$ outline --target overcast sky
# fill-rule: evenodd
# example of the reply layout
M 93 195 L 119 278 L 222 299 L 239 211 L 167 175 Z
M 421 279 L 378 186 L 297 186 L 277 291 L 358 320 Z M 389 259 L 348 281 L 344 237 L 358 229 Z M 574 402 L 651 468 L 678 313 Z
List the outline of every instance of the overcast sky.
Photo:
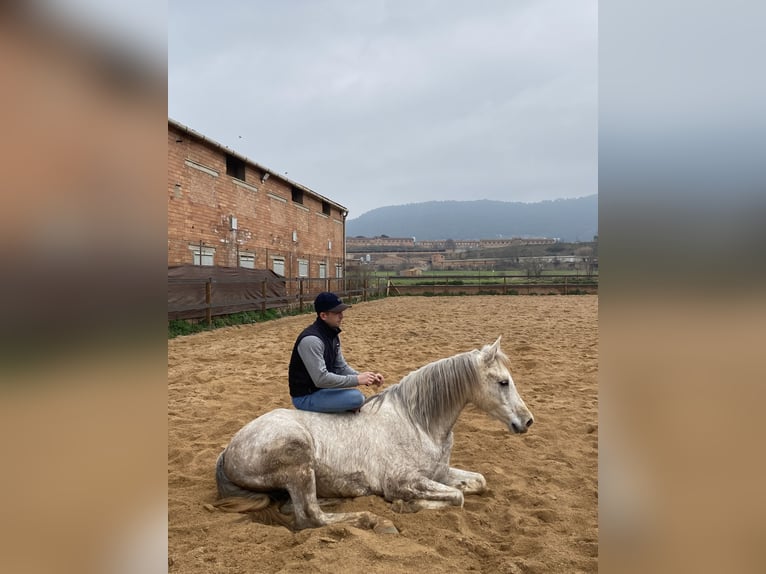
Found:
M 170 0 L 168 47 L 168 116 L 217 142 L 349 208 L 351 219 L 377 207 L 435 200 L 489 199 L 507 201 L 534 201 L 590 195 L 597 192 L 597 2 L 593 0 L 289 0 Z

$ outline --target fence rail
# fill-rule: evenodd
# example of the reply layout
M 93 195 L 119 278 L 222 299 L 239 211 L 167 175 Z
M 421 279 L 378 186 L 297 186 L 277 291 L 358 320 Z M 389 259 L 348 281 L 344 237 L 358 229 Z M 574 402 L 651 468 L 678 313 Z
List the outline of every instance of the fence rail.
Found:
M 544 275 L 537 277 L 530 277 L 515 275 L 502 275 L 494 274 L 490 276 L 484 275 L 457 275 L 453 276 L 441 275 L 423 275 L 416 277 L 387 277 L 386 295 L 456 295 L 499 294 L 503 295 L 524 294 L 590 294 L 598 292 L 598 276 Z
M 235 276 L 219 277 L 168 278 L 168 320 L 182 319 L 203 320 L 210 323 L 213 317 L 244 312 L 259 312 L 264 314 L 269 310 L 278 309 L 288 311 L 310 309 L 317 294 L 322 291 L 332 291 L 350 303 L 391 296 L 418 295 L 468 295 L 491 294 L 503 295 L 564 294 L 589 294 L 598 292 L 598 278 L 566 275 L 531 277 L 497 274 L 492 276 L 440 275 L 412 277 L 321 278 L 275 278 L 255 280 Z

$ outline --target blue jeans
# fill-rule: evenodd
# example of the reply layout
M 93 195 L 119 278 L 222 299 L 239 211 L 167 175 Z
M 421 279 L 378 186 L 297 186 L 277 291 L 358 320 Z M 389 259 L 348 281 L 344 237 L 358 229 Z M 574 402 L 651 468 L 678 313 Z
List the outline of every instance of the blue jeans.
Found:
M 341 388 L 339 389 L 321 389 L 311 394 L 298 397 L 292 397 L 292 403 L 297 409 L 316 412 L 335 413 L 357 410 L 365 402 L 365 396 L 358 389 L 348 388 Z

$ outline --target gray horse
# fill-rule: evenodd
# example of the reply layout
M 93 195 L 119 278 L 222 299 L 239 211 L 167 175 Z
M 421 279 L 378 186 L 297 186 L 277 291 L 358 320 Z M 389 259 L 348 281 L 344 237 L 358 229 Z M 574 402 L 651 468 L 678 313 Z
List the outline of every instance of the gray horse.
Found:
M 266 509 L 277 492 L 289 493 L 295 518 L 289 525 L 297 530 L 339 522 L 345 522 L 383 532 L 396 532 L 393 524 L 368 512 L 328 513 L 320 508 L 318 498 L 334 498 L 380 495 L 390 502 L 394 511 L 405 512 L 464 505 L 464 494 L 477 494 L 486 491 L 486 480 L 481 474 L 450 467 L 450 456 L 453 443 L 453 428 L 462 409 L 470 403 L 502 422 L 512 433 L 525 433 L 533 422 L 533 417 L 516 390 L 509 369 L 509 359 L 499 348 L 500 337 L 494 344 L 430 363 L 408 374 L 398 383 L 367 399 L 359 413 L 328 414 L 286 409 L 273 410 L 253 420 L 236 433 L 217 461 L 216 476 L 220 499 L 213 505 L 227 511 L 252 512 Z

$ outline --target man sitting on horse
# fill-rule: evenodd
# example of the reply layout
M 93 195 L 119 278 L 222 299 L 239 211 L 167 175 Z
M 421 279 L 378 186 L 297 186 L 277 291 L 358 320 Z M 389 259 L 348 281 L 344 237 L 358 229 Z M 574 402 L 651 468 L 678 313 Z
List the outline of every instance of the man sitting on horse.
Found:
M 352 411 L 357 411 L 365 401 L 365 396 L 356 387 L 362 385 L 379 385 L 385 381 L 380 373 L 365 372 L 359 373 L 347 364 L 342 354 L 339 335 L 343 318 L 343 312 L 351 306 L 344 303 L 334 293 L 322 292 L 316 298 L 313 304 L 318 318 L 300 333 L 294 345 L 289 366 L 289 389 L 293 405 L 298 409 L 310 411 L 333 413 Z

